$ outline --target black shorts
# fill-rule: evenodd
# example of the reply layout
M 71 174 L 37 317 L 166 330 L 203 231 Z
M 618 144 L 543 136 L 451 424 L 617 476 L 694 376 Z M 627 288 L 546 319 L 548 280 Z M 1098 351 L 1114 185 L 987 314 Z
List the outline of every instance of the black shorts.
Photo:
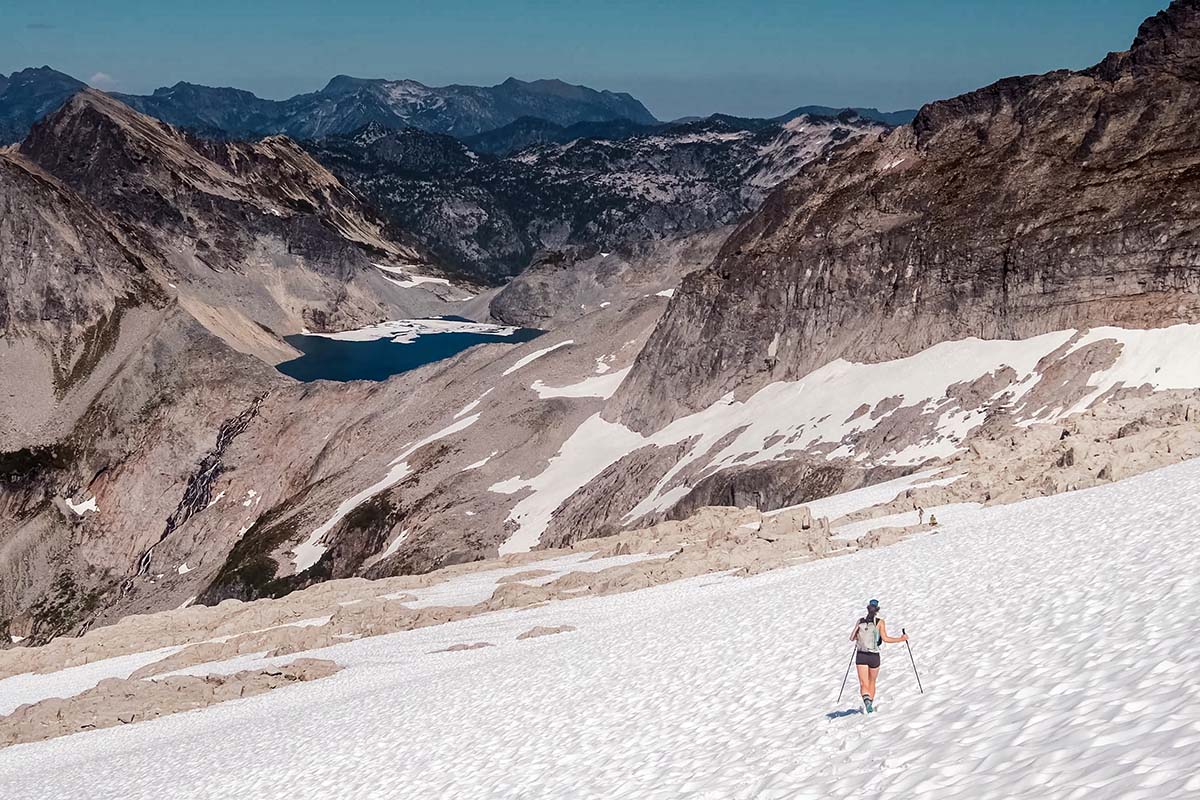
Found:
M 855 665 L 864 665 L 877 670 L 880 666 L 880 654 L 877 652 L 858 651 L 855 660 Z

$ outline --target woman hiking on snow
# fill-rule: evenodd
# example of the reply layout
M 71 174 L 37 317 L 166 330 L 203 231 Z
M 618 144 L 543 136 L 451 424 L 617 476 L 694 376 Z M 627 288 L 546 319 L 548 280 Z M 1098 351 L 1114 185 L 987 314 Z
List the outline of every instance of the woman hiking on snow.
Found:
M 876 696 L 876 684 L 880 663 L 879 647 L 881 643 L 898 643 L 907 641 L 907 634 L 897 638 L 888 636 L 883 618 L 879 616 L 879 600 L 873 599 L 868 602 L 866 616 L 859 619 L 851 633 L 850 640 L 856 642 L 857 652 L 855 659 L 856 668 L 860 684 L 860 691 L 866 711 L 873 713 L 873 702 Z

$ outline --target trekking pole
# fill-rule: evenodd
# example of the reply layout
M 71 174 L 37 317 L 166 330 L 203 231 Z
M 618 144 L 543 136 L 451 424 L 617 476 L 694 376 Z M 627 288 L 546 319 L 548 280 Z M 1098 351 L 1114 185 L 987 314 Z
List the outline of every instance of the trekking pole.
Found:
M 910 661 L 913 667 L 915 676 L 921 693 L 923 694 L 923 689 L 915 663 L 912 652 L 910 643 L 906 640 L 905 642 L 910 656 Z M 906 632 L 904 628 L 902 628 L 902 635 L 906 636 Z
M 851 667 L 854 663 L 856 652 L 852 650 L 852 652 L 843 681 L 838 697 L 836 702 L 840 703 L 841 698 L 844 691 L 844 687 L 848 679 L 848 675 Z

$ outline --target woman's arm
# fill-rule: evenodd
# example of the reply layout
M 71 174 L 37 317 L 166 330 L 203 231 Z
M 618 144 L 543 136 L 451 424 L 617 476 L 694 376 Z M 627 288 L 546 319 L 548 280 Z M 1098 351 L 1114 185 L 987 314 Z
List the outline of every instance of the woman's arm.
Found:
M 853 628 L 849 637 L 849 640 L 852 641 L 856 640 L 857 636 L 858 624 L 860 624 L 856 622 Z
M 903 635 L 900 637 L 891 637 L 887 634 L 884 619 L 878 619 L 877 622 L 878 628 L 883 642 L 888 643 L 899 643 L 907 641 L 907 635 Z

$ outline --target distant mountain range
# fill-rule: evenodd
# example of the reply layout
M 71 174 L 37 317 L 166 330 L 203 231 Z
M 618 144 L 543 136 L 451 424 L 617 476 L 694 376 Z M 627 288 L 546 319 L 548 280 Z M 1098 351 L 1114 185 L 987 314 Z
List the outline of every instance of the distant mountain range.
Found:
M 433 88 L 412 80 L 364 79 L 341 75 L 332 79 L 322 90 L 282 100 L 264 99 L 242 89 L 209 87 L 185 82 L 155 90 L 151 95 L 112 94 L 128 106 L 173 125 L 210 138 L 255 139 L 278 134 L 309 140 L 354 132 L 372 123 L 391 129 L 410 127 L 471 141 L 472 148 L 482 152 L 507 153 L 535 143 L 562 143 L 577 138 L 611 138 L 645 132 L 660 123 L 642 103 L 627 93 L 596 90 L 555 80 L 522 81 L 512 77 L 493 87 L 457 85 Z M 34 122 L 60 107 L 68 98 L 87 86 L 84 82 L 46 66 L 0 76 L 0 145 L 22 140 Z M 833 117 L 850 112 L 862 119 L 894 126 L 912 121 L 916 111 L 881 112 L 875 109 L 804 106 L 762 123 L 787 121 L 803 115 Z
M 889 112 L 884 112 L 872 107 L 853 107 L 839 108 L 817 105 L 807 105 L 798 107 L 773 119 L 780 122 L 786 122 L 801 116 L 839 116 L 849 112 L 864 120 L 878 122 L 894 127 L 910 124 L 919 112 L 915 109 L 908 109 Z
M 362 79 L 342 75 L 334 78 L 321 90 L 281 101 L 265 100 L 242 90 L 213 88 L 184 83 L 157 90 L 150 96 L 117 95 L 124 103 L 142 112 L 190 130 L 221 132 L 237 138 L 284 134 L 304 140 L 353 131 L 373 122 L 392 128 L 413 127 L 432 132 L 464 137 L 501 127 L 523 117 L 532 116 L 562 125 L 616 119 L 653 124 L 657 119 L 638 101 L 628 94 L 594 90 L 556 80 L 520 81 L 512 77 L 493 87 L 464 86 L 430 87 L 413 80 Z
M 60 107 L 68 98 L 85 88 L 86 84 L 70 76 L 44 66 L 39 68 L 29 68 L 6 76 L 0 73 L 0 145 L 19 141 L 25 137 L 34 122 Z
M 785 123 L 716 115 L 696 122 L 643 125 L 628 121 L 560 126 L 529 118 L 464 141 L 411 128 L 392 130 L 375 123 L 347 136 L 339 135 L 305 143 L 311 154 L 399 230 L 411 231 L 441 264 L 493 284 L 524 271 L 540 254 L 586 248 L 614 251 L 632 243 L 688 236 L 734 223 L 756 209 L 770 190 L 836 146 L 856 137 L 887 132 L 889 127 L 848 114 L 841 118 L 804 115 Z

